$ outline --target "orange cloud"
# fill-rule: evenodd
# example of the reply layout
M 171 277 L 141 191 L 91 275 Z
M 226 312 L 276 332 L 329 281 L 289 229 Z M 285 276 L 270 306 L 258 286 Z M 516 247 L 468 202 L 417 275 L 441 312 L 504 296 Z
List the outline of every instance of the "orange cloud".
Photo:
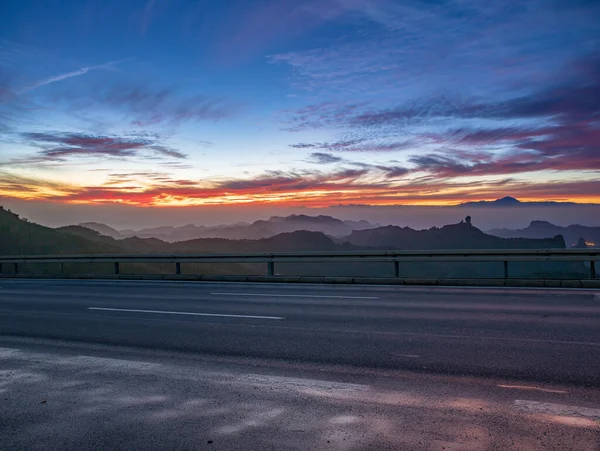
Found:
M 116 174 L 101 186 L 76 186 L 28 178 L 0 174 L 0 196 L 31 200 L 79 204 L 123 204 L 141 206 L 174 206 L 256 204 L 321 207 L 344 204 L 393 205 L 403 204 L 424 205 L 450 205 L 472 200 L 489 200 L 516 193 L 523 200 L 557 200 L 590 203 L 600 202 L 600 181 L 560 181 L 536 183 L 520 182 L 509 179 L 490 181 L 481 180 L 462 182 L 427 177 L 414 180 L 391 180 L 383 176 L 376 179 L 367 169 L 350 169 L 327 174 L 321 173 L 292 173 L 274 172 L 252 179 L 235 179 L 206 183 L 189 180 L 171 179 L 163 174 L 159 174 L 144 184 L 135 181 L 135 174 Z

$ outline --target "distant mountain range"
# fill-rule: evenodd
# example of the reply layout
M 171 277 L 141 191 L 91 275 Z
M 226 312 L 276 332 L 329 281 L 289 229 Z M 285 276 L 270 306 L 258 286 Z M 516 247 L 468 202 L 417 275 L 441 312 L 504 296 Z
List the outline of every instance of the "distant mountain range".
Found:
M 166 242 L 176 242 L 202 238 L 249 239 L 259 239 L 271 237 L 279 234 L 301 230 L 319 232 L 335 238 L 342 238 L 348 236 L 355 231 L 369 230 L 379 228 L 382 224 L 372 223 L 366 220 L 355 221 L 338 219 L 334 217 L 325 215 L 312 216 L 301 214 L 286 216 L 273 216 L 265 220 L 258 220 L 251 223 L 243 222 L 213 226 L 188 224 L 183 226 L 166 226 L 146 228 L 135 230 L 131 229 L 119 230 L 98 222 L 86 222 L 78 225 L 88 228 L 115 239 L 120 239 L 132 237 L 145 238 L 156 238 Z M 561 213 L 559 207 L 568 207 L 582 205 L 570 202 L 555 202 L 551 201 L 531 202 L 522 202 L 513 197 L 508 196 L 492 201 L 467 202 L 447 209 L 460 208 L 464 210 L 473 207 L 490 207 L 486 214 L 480 215 L 479 221 L 487 223 L 487 227 L 494 227 L 496 220 L 490 220 L 505 210 L 499 208 L 540 207 L 546 207 L 550 210 L 544 210 L 547 217 L 555 217 Z M 571 235 L 567 235 L 567 242 L 572 242 Z M 548 213 L 556 208 L 556 214 Z M 498 213 L 493 216 L 492 211 Z M 551 237 L 547 235 L 542 238 Z M 501 234 L 497 236 L 506 236 Z M 536 235 L 531 237 L 540 237 Z
M 547 238 L 559 235 L 564 237 L 567 247 L 574 247 L 582 238 L 588 247 L 600 247 L 600 227 L 591 227 L 579 225 L 572 225 L 565 227 L 558 226 L 546 221 L 532 221 L 529 226 L 523 229 L 493 229 L 486 232 L 492 235 L 504 238 L 515 238 L 519 237 L 526 238 Z
M 534 206 L 557 206 L 582 205 L 572 202 L 539 201 L 523 202 L 513 197 L 507 196 L 502 198 L 491 201 L 479 201 L 462 203 L 457 206 L 462 207 L 468 206 L 469 207 L 518 207 L 525 206 L 529 207 Z
M 192 224 L 179 227 L 166 226 L 136 230 L 124 230 L 118 231 L 104 224 L 94 223 L 84 223 L 80 225 L 116 239 L 136 236 L 140 238 L 156 238 L 169 242 L 175 242 L 203 238 L 252 239 L 259 239 L 271 237 L 282 233 L 293 232 L 298 230 L 321 232 L 329 236 L 338 237 L 346 236 L 355 230 L 360 230 L 378 227 L 378 224 L 372 224 L 365 220 L 357 221 L 344 221 L 325 215 L 314 216 L 302 215 L 292 215 L 284 217 L 274 216 L 266 220 L 259 220 L 252 223 L 241 223 L 217 226 L 197 226 Z
M 527 249 L 566 248 L 562 236 L 543 238 L 504 238 L 487 234 L 471 225 L 469 221 L 426 230 L 416 230 L 406 227 L 389 226 L 358 230 L 352 230 L 351 225 L 333 218 L 311 217 L 272 218 L 268 221 L 256 221 L 267 228 L 278 224 L 315 225 L 331 224 L 329 231 L 351 230 L 348 235 L 334 238 L 320 231 L 299 230 L 281 233 L 266 238 L 237 240 L 220 238 L 199 238 L 171 243 L 160 239 L 135 237 L 114 238 L 80 225 L 52 229 L 20 219 L 16 214 L 0 208 L 0 255 L 138 253 L 210 253 L 332 251 L 390 249 Z M 341 262 L 336 264 L 322 263 L 289 263 L 277 265 L 278 274 L 378 276 L 392 276 L 392 266 L 386 263 Z M 500 276 L 501 267 L 494 263 L 406 263 L 401 265 L 401 273 L 411 277 L 487 277 Z M 527 276 L 541 274 L 584 275 L 588 272 L 582 264 L 555 262 L 511 264 L 511 275 Z M 236 263 L 217 264 L 184 264 L 185 273 L 206 274 L 264 274 L 264 265 Z M 123 273 L 172 273 L 173 269 L 170 265 L 129 263 L 122 266 Z M 91 264 L 65 264 L 65 271 L 82 273 L 112 271 L 111 265 Z M 23 265 L 22 271 L 55 271 L 49 265 Z M 259 227 L 254 223 L 246 227 L 255 230 Z M 114 229 L 102 228 L 108 233 L 114 234 Z M 359 227 L 367 223 L 358 223 Z

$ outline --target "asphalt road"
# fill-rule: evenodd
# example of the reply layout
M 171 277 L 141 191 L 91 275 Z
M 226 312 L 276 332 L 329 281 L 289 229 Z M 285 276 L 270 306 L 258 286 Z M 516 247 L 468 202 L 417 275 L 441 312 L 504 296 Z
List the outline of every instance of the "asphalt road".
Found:
M 0 285 L 0 449 L 57 451 L 82 450 L 285 450 L 520 450 L 595 451 L 600 448 L 600 301 L 597 291 L 467 289 L 198 283 L 1 280 Z
M 522 289 L 485 289 L 211 283 L 98 281 L 1 280 L 0 285 L 0 337 L 31 337 L 212 355 L 284 360 L 290 362 L 333 364 L 364 368 L 407 370 L 431 373 L 505 378 L 600 387 L 600 292 Z

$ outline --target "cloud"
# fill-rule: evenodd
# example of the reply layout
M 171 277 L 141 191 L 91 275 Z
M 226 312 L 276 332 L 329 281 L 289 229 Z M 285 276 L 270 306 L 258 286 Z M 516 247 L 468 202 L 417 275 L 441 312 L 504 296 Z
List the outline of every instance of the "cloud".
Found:
M 536 89 L 524 95 L 515 96 L 499 101 L 487 101 L 473 98 L 452 100 L 449 96 L 432 97 L 416 100 L 404 105 L 377 110 L 369 110 L 353 115 L 344 115 L 346 123 L 353 126 L 385 126 L 405 123 L 405 121 L 425 121 L 433 119 L 481 119 L 496 120 L 542 118 L 550 118 L 561 121 L 577 121 L 600 117 L 600 106 L 596 100 L 600 95 L 600 54 L 592 54 L 570 62 L 562 70 L 562 79 L 554 85 Z
M 363 139 L 356 139 L 354 140 L 350 140 L 340 141 L 329 143 L 303 143 L 293 144 L 289 146 L 291 147 L 301 149 L 313 148 L 314 149 L 320 149 L 332 151 L 346 150 L 354 147 L 364 141 Z
M 347 131 L 353 138 L 334 142 L 300 143 L 291 146 L 297 148 L 336 151 L 422 150 L 417 154 L 409 152 L 408 162 L 412 164 L 411 172 L 427 172 L 441 177 L 476 176 L 544 171 L 563 171 L 574 170 L 591 172 L 600 170 L 600 104 L 596 99 L 600 98 L 600 55 L 593 54 L 567 63 L 554 86 L 542 86 L 528 93 L 500 101 L 479 99 L 450 100 L 444 97 L 427 98 L 400 106 L 377 110 L 371 103 L 348 109 L 330 102 L 309 106 L 295 112 L 296 125 L 323 124 L 327 126 L 337 121 L 338 128 Z M 462 124 L 458 129 L 454 124 Z
M 153 146 L 149 146 L 149 148 L 154 150 L 163 156 L 166 156 L 178 159 L 183 159 L 187 158 L 187 154 L 184 153 L 174 149 L 159 145 L 151 145 Z
M 573 170 L 600 173 L 600 125 L 589 122 L 552 126 L 535 129 L 520 129 L 478 130 L 460 135 L 456 139 L 457 143 L 466 144 L 480 149 L 473 151 L 454 150 L 453 152 L 416 155 L 409 158 L 409 162 L 415 165 L 414 171 L 425 171 L 439 176 L 450 177 L 460 175 L 485 175 L 545 171 L 566 171 Z M 481 149 L 484 145 L 501 145 L 509 145 L 511 151 L 499 154 Z
M 445 111 L 450 117 L 484 120 L 491 124 L 486 127 L 465 127 L 428 135 L 435 142 L 441 143 L 442 147 L 435 155 L 420 155 L 410 159 L 418 168 L 442 175 L 461 174 L 467 172 L 476 175 L 527 172 L 534 171 L 600 171 L 600 104 L 596 99 L 600 98 L 600 55 L 589 55 L 568 65 L 563 81 L 552 87 L 543 88 L 526 95 L 500 102 L 488 103 L 470 103 L 460 108 Z M 452 150 L 443 150 L 448 145 Z M 521 122 L 525 125 L 514 125 Z
M 284 124 L 283 131 L 298 132 L 329 127 L 332 128 L 343 128 L 348 126 L 348 119 L 364 109 L 368 103 L 366 102 L 339 103 L 335 102 L 320 102 L 322 103 L 308 105 L 292 111 L 285 111 L 282 120 Z
M 290 147 L 301 149 L 317 149 L 335 152 L 343 151 L 346 152 L 389 152 L 403 150 L 414 147 L 414 144 L 408 141 L 398 142 L 373 141 L 366 138 L 360 138 L 358 139 L 351 139 L 332 142 L 300 143 L 290 145 Z
M 386 179 L 399 179 L 411 173 L 411 169 L 395 164 L 388 165 L 382 164 L 373 164 L 347 160 L 337 156 L 326 153 L 314 152 L 309 155 L 310 159 L 307 161 L 311 163 L 322 164 L 341 163 L 360 168 L 361 175 L 369 174 L 376 175 L 383 174 Z
M 407 203 L 458 203 L 473 199 L 502 197 L 508 190 L 519 193 L 519 197 L 531 199 L 566 199 L 587 201 L 596 197 L 600 186 L 600 180 L 558 180 L 543 182 L 530 182 L 508 178 L 497 180 L 448 181 L 427 177 L 410 180 L 370 180 L 365 170 L 344 170 L 332 172 L 310 171 L 271 172 L 249 179 L 232 179 L 213 182 L 156 178 L 130 175 L 131 181 L 123 180 L 119 183 L 96 186 L 82 186 L 62 185 L 40 180 L 11 177 L 0 171 L 0 195 L 8 197 L 71 203 L 114 203 L 143 206 L 184 205 L 273 204 L 284 206 L 311 206 L 318 207 L 345 204 L 393 205 Z M 138 177 L 145 178 L 143 183 L 137 183 Z
M 196 94 L 183 93 L 175 87 L 159 87 L 143 84 L 118 83 L 106 89 L 101 89 L 98 93 L 88 93 L 93 102 L 120 110 L 136 117 L 131 121 L 132 125 L 142 127 L 162 123 L 176 123 L 205 120 L 218 121 L 234 116 L 239 111 L 239 107 L 226 99 L 207 94 L 200 93 Z
M 448 156 L 431 154 L 427 154 L 428 155 L 413 156 L 409 158 L 409 162 L 416 166 L 413 170 L 420 171 L 424 171 L 436 174 L 442 176 L 454 176 L 471 172 L 474 168 Z
M 140 33 L 143 37 L 146 33 L 150 23 L 153 15 L 153 11 L 157 0 L 147 0 L 146 4 L 143 10 L 142 14 L 140 30 Z
M 562 2 L 532 1 L 525 8 L 516 0 L 485 2 L 477 0 L 444 0 L 433 2 L 411 2 L 350 0 L 341 2 L 345 7 L 344 18 L 360 32 L 349 31 L 329 45 L 306 50 L 271 54 L 268 60 L 272 63 L 290 67 L 294 87 L 313 93 L 394 94 L 394 99 L 406 101 L 420 97 L 425 91 L 429 95 L 441 92 L 455 94 L 462 91 L 494 93 L 512 91 L 536 80 L 539 85 L 553 79 L 555 71 L 563 62 L 597 46 L 598 36 L 596 20 L 600 11 L 599 2 L 570 2 L 567 9 Z
M 535 2 L 522 9 L 517 2 L 484 2 L 447 0 L 424 7 L 411 2 L 378 8 L 391 26 L 382 31 L 369 28 L 359 37 L 348 34 L 327 47 L 270 55 L 269 62 L 292 68 L 293 88 L 326 100 L 285 113 L 283 120 L 284 131 L 295 132 L 317 129 L 331 129 L 344 139 L 331 142 L 301 142 L 291 147 L 319 151 L 408 151 L 407 166 L 401 165 L 399 174 L 423 172 L 443 179 L 545 171 L 550 174 L 566 171 L 586 171 L 580 176 L 589 178 L 600 170 L 599 130 L 600 122 L 600 54 L 593 51 L 600 42 L 600 35 L 591 18 L 600 13 L 600 2 L 559 3 Z M 349 102 L 344 98 L 361 99 L 361 103 Z
M 41 149 L 36 157 L 33 157 L 32 161 L 64 160 L 74 156 L 99 157 L 113 157 L 122 158 L 138 156 L 142 153 L 147 156 L 153 153 L 161 157 L 166 157 L 178 159 L 185 159 L 187 155 L 179 151 L 157 143 L 157 139 L 143 136 L 126 136 L 96 135 L 72 132 L 28 132 L 20 134 L 22 138 L 31 145 Z
M 264 175 L 250 180 L 231 180 L 222 182 L 216 185 L 219 188 L 224 190 L 245 191 L 255 191 L 278 192 L 285 191 L 290 192 L 312 190 L 327 188 L 334 189 L 352 184 L 358 179 L 369 172 L 365 169 L 345 169 L 332 173 L 328 173 L 305 171 L 294 172 L 294 171 L 287 172 L 275 171 L 268 172 Z
M 21 89 L 22 90 L 17 91 L 17 94 L 23 94 L 43 86 L 49 84 L 64 80 L 66 79 L 83 75 L 93 70 L 106 69 L 111 67 L 125 60 L 121 60 L 119 61 L 112 61 L 104 64 L 84 67 L 77 70 L 47 78 L 34 83 Z
M 228 60 L 243 60 L 251 56 L 262 54 L 268 49 L 287 40 L 300 36 L 330 21 L 347 19 L 351 22 L 356 22 L 356 17 L 369 19 L 378 24 L 385 22 L 392 23 L 392 18 L 388 17 L 386 9 L 392 3 L 387 0 L 372 0 L 367 2 L 360 0 L 304 0 L 300 2 L 296 0 L 266 0 L 261 2 L 238 4 L 233 8 L 235 12 L 229 23 L 221 26 L 225 32 L 223 38 L 218 41 L 217 52 L 219 56 L 225 55 Z
M 66 183 L 58 182 L 36 177 L 29 177 L 16 174 L 4 170 L 0 170 L 0 196 L 10 197 L 24 199 L 43 199 L 54 196 L 68 196 L 78 191 L 82 187 L 75 187 Z
M 338 163 L 344 160 L 340 157 L 326 153 L 319 152 L 315 152 L 310 154 L 310 162 L 320 164 L 325 164 Z
M 411 172 L 411 170 L 407 168 L 400 166 L 394 165 L 392 166 L 378 165 L 371 166 L 378 170 L 383 171 L 388 179 L 397 178 L 401 178 Z

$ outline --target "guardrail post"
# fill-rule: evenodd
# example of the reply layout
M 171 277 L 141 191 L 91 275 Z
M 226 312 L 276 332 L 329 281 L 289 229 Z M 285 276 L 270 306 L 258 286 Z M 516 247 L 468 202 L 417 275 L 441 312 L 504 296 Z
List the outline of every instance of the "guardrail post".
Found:
M 268 271 L 268 275 L 270 276 L 274 276 L 274 261 L 269 261 L 267 267 Z
M 176 262 L 176 275 L 180 275 L 181 273 L 181 264 L 180 262 Z
M 3 265 L 4 264 L 0 263 L 0 274 L 3 274 Z
M 508 277 L 508 261 L 504 261 L 503 263 L 504 267 L 504 278 L 507 279 Z
M 14 274 L 18 274 L 18 263 L 15 262 L 14 265 Z
M 65 274 L 64 273 L 64 262 L 61 262 L 60 265 L 61 271 L 61 275 Z
M 595 265 L 595 261 L 593 260 L 591 260 L 590 263 L 590 277 L 591 279 L 595 279 L 596 277 Z
M 399 277 L 400 277 L 399 261 L 394 261 L 394 277 L 398 278 Z
M 114 274 L 117 275 L 120 273 L 119 262 L 114 262 Z

